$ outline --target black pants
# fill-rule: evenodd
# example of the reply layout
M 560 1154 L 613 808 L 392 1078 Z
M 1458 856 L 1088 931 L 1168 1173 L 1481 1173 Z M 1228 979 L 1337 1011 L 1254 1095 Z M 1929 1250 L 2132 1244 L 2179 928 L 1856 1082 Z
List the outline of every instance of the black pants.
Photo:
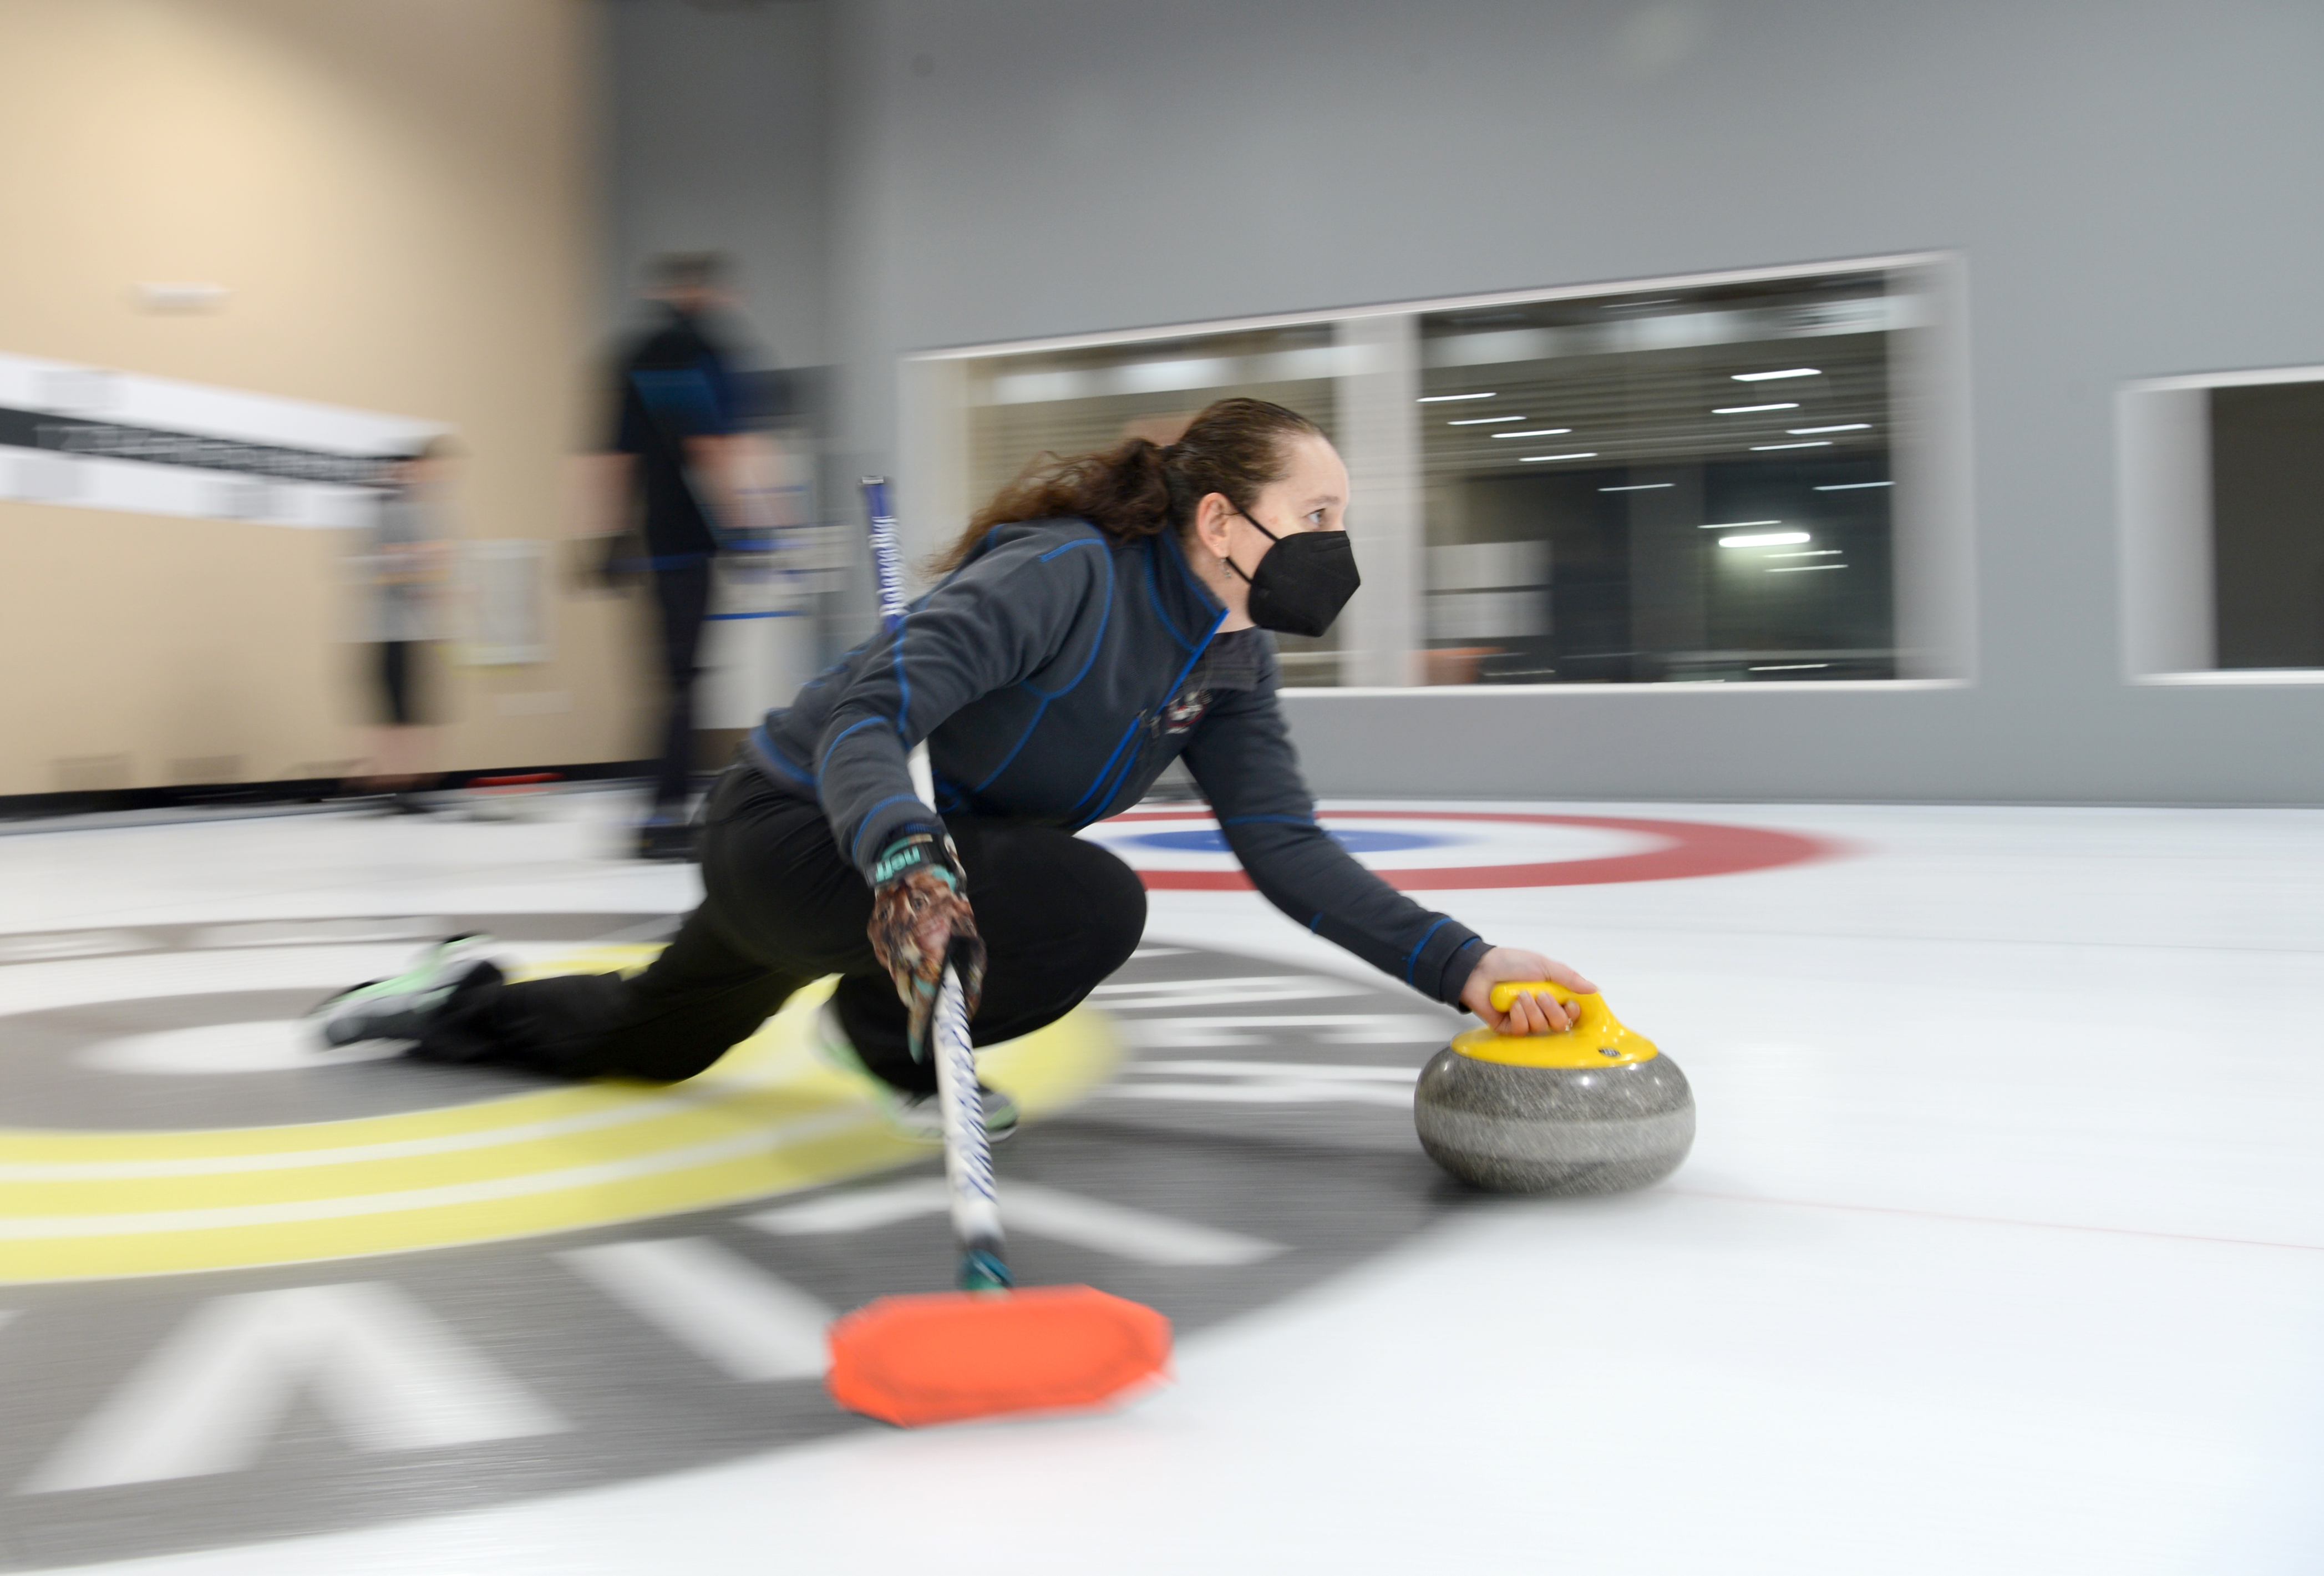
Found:
M 712 565 L 706 558 L 702 562 L 656 569 L 651 574 L 659 622 L 665 706 L 660 757 L 654 785 L 655 812 L 670 815 L 683 806 L 689 796 L 694 748 L 694 696 L 702 632 L 708 610 L 712 579 Z
M 433 1061 L 508 1065 L 571 1078 L 609 1075 L 671 1082 L 697 1074 L 752 1033 L 804 983 L 837 972 L 836 1009 L 848 1036 L 871 1069 L 899 1088 L 933 1091 L 934 1064 L 909 1056 L 903 1006 L 866 939 L 871 898 L 860 873 L 839 855 L 821 807 L 777 791 L 749 765 L 736 765 L 712 791 L 701 847 L 705 898 L 659 958 L 640 976 L 576 975 L 507 984 L 488 965 L 469 979 L 434 1017 L 414 1055 Z M 987 982 L 971 1031 L 979 1045 L 1013 1038 L 1060 1018 L 1131 955 L 1143 932 L 1147 900 L 1137 874 L 1106 850 L 1052 827 L 960 817 L 949 823 L 968 876 L 968 894 L 988 951 Z
M 424 648 L 420 642 L 398 641 L 379 642 L 377 670 L 382 705 L 381 721 L 387 725 L 401 727 L 418 725 L 424 722 L 420 669 L 424 663 Z

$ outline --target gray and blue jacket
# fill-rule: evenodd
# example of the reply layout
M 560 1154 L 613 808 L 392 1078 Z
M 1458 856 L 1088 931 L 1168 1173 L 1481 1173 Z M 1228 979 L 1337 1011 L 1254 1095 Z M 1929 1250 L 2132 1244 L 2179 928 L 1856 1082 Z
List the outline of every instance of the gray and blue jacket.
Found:
M 1364 869 L 1318 825 L 1277 702 L 1279 673 L 1271 636 L 1257 629 L 1220 635 L 1226 611 L 1192 573 L 1172 532 L 1120 543 L 1079 519 L 1002 525 L 987 535 L 968 562 L 912 606 L 901 626 L 851 651 L 751 733 L 747 754 L 774 785 L 821 804 L 841 852 L 870 880 L 879 854 L 901 835 L 939 829 L 938 815 L 1024 820 L 1075 831 L 1137 804 L 1167 766 L 1182 756 L 1216 815 L 1231 849 L 1262 894 L 1286 915 L 1432 998 L 1453 1003 L 1486 944 L 1451 917 L 1425 909 Z M 921 804 L 911 785 L 908 754 L 926 738 L 938 804 Z

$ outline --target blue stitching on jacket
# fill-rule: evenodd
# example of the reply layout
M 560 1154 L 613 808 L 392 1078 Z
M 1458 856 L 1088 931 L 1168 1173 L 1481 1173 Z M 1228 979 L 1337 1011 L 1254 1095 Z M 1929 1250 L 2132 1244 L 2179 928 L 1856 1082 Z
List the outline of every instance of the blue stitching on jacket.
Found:
M 1437 929 L 1451 922 L 1449 916 L 1440 918 L 1426 930 L 1407 957 L 1405 972 L 1405 981 L 1409 985 L 1414 983 L 1414 970 L 1420 954 Z
M 892 663 L 899 690 L 899 709 L 895 722 L 899 739 L 908 739 L 908 723 L 909 706 L 909 687 L 901 653 L 901 647 L 909 614 L 908 609 L 898 624 L 891 637 Z
M 1082 668 L 1064 688 L 1053 692 L 1042 690 L 1027 680 L 1023 687 L 1046 700 L 1059 698 L 1072 691 L 1085 677 L 1101 649 L 1110 621 L 1111 602 L 1114 593 L 1114 576 L 1111 556 L 1109 552 L 1103 559 L 1106 574 L 1106 602 L 1101 616 L 1101 622 L 1088 654 Z M 1104 543 L 1084 539 L 1065 546 L 1101 546 Z M 1065 548 L 1059 548 L 1055 552 L 1065 551 Z
M 1068 816 L 1098 794 L 1121 751 L 1145 720 L 1142 715 L 1132 719 L 1129 727 L 1102 766 L 1096 778 L 1084 795 L 1067 813 Z
M 854 838 L 851 843 L 851 860 L 860 860 L 860 847 L 863 835 L 870 830 L 872 818 L 881 810 L 891 804 L 902 802 L 918 803 L 916 795 L 892 795 L 877 802 L 866 811 Z
M 972 791 L 981 791 L 991 784 L 1017 757 L 1032 735 L 1040 722 L 1052 697 L 1043 695 L 1024 733 L 1008 753 L 985 779 L 977 783 Z
M 1312 933 L 1320 933 L 1320 922 L 1323 916 L 1319 910 L 1311 919 L 1309 927 Z
M 1192 668 L 1213 638 L 1227 616 L 1227 611 L 1222 608 L 1204 635 L 1201 644 L 1193 648 L 1187 661 L 1165 692 L 1163 705 L 1167 706 L 1170 697 L 1177 695 Z M 1104 811 L 1111 806 L 1113 797 L 1119 793 L 1121 781 L 1137 758 L 1134 754 L 1130 761 L 1124 763 L 1120 779 L 1117 779 L 1112 789 L 1101 803 L 1099 813 L 1090 818 L 1093 822 L 1103 818 Z M 1113 757 L 1109 757 L 1107 767 L 1101 769 L 1100 779 L 1103 779 L 1106 770 L 1111 766 Z M 1142 716 L 1132 723 L 1132 733 L 1143 720 Z M 1088 800 L 1088 794 L 1074 807 Z M 1118 755 L 1121 747 L 1118 744 L 1115 751 Z M 1126 734 L 1123 742 L 1127 742 L 1130 735 Z M 1094 784 L 1091 792 L 1097 791 Z
M 1188 585 L 1204 601 L 1216 601 L 1215 595 L 1194 576 L 1179 551 L 1175 538 L 1166 531 L 1161 539 L 1169 549 L 1173 560 Z
M 818 768 L 818 778 L 821 770 L 827 770 L 830 753 L 849 735 L 863 727 L 871 725 L 881 720 L 875 716 L 862 719 L 852 724 L 833 739 L 830 745 L 825 748 Z
M 1071 693 L 1085 678 L 1101 650 L 1110 621 L 1111 606 L 1114 590 L 1114 574 L 1111 552 L 1102 558 L 1106 572 L 1106 604 L 1084 663 L 1070 682 L 1059 690 L 1048 693 L 1027 680 L 1020 687 L 1039 697 L 1039 704 L 1019 741 L 985 778 L 968 791 L 980 793 L 1007 770 L 1028 742 L 1043 718 L 1049 702 Z M 1076 546 L 1106 546 L 1101 539 L 1081 539 L 1044 554 L 1041 562 Z
M 1146 564 L 1149 597 L 1165 628 L 1182 647 L 1193 650 L 1185 637 L 1180 633 L 1161 601 L 1154 565 L 1156 550 L 1149 548 Z
M 1176 696 L 1194 665 L 1216 635 L 1221 625 L 1228 615 L 1226 610 L 1222 609 L 1204 635 L 1201 644 L 1195 647 L 1188 660 L 1165 693 L 1165 705 L 1170 697 Z
M 1127 776 L 1141 758 L 1142 751 L 1132 751 L 1122 762 L 1101 804 L 1100 811 L 1092 817 L 1093 821 L 1102 820 L 1126 781 Z
M 752 731 L 749 741 L 752 747 L 754 755 L 809 787 L 816 787 L 816 778 L 783 758 L 773 745 L 770 733 L 762 723 Z

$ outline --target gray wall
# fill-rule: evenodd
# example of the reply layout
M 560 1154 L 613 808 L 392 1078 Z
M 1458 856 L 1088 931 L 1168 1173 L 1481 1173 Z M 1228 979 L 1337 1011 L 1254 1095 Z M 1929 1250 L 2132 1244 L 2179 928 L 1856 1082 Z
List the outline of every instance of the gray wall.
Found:
M 1967 258 L 1980 622 L 1976 684 L 1961 690 L 1318 695 L 1288 702 L 1313 779 L 1323 791 L 1596 797 L 2310 802 L 2324 796 L 2324 688 L 2150 687 L 2123 682 L 2117 613 L 2112 392 L 2122 380 L 2211 368 L 2324 362 L 2324 206 L 2313 200 L 2314 154 L 2324 143 L 2324 10 L 2309 0 L 1970 0 L 1954 6 L 1813 0 L 1634 5 L 1397 0 L 819 0 L 829 10 L 831 346 L 849 371 L 844 429 L 859 460 L 886 464 L 895 420 L 895 356 L 909 349 L 1274 311 L 1916 250 L 1956 249 Z M 706 120 L 738 71 L 705 75 L 686 113 Z
M 604 287 L 608 327 L 630 320 L 642 263 L 664 251 L 718 251 L 733 261 L 742 311 L 767 350 L 785 366 L 821 365 L 831 358 L 826 276 L 833 233 L 828 198 L 831 161 L 828 45 L 831 13 L 817 2 L 713 8 L 666 0 L 606 0 L 602 62 L 603 165 L 607 187 Z

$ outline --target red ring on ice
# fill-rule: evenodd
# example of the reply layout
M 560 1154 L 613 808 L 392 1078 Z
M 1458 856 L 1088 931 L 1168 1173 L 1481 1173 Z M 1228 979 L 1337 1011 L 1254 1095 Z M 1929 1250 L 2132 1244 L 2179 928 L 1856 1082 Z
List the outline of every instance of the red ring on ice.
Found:
M 1323 818 L 1344 819 L 1475 821 L 1577 826 L 1647 835 L 1662 840 L 1664 846 L 1627 855 L 1510 865 L 1383 870 L 1374 871 L 1397 889 L 1408 891 L 1593 885 L 1684 879 L 1752 871 L 1838 856 L 1841 844 L 1795 834 L 1744 826 L 1665 820 L 1527 813 L 1430 810 L 1322 811 Z M 1241 871 L 1139 870 L 1140 880 L 1148 889 L 1248 890 L 1252 883 Z M 1207 811 L 1139 811 L 1111 817 L 1105 825 L 1146 821 L 1209 819 Z

